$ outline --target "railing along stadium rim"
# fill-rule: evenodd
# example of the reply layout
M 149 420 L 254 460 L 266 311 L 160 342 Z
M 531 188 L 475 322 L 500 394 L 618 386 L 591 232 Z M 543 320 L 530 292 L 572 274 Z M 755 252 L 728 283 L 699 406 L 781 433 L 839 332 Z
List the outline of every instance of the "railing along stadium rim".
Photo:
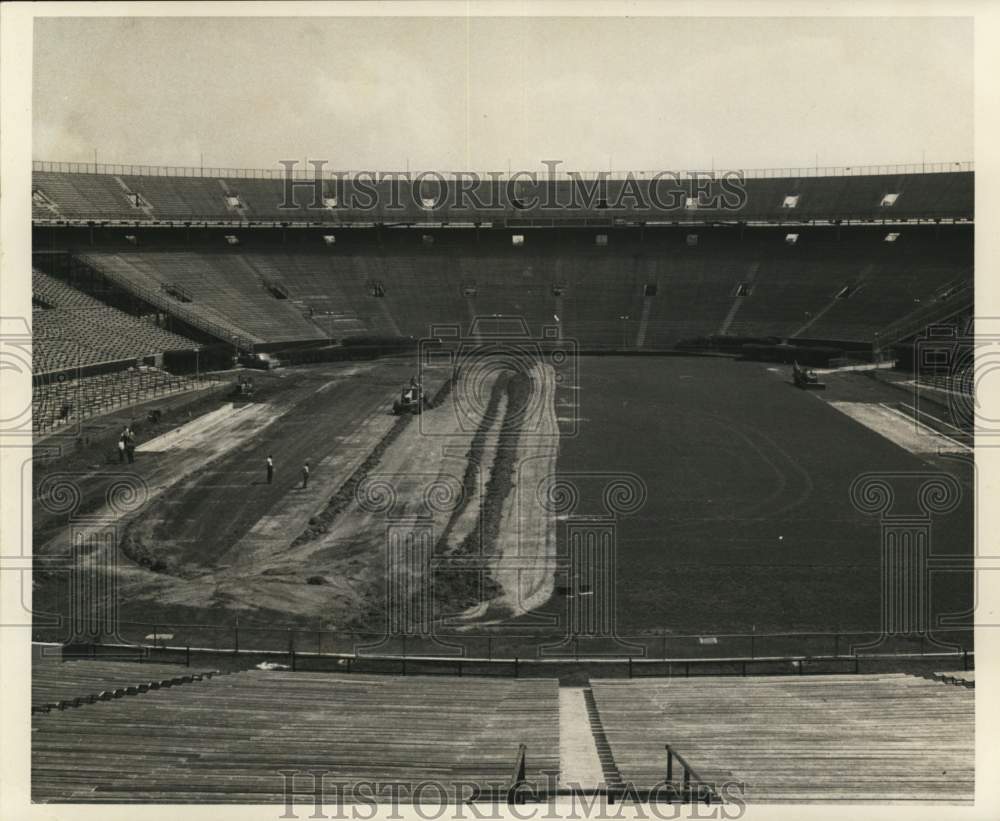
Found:
M 223 653 L 297 653 L 315 657 L 340 657 L 410 659 L 416 661 L 432 656 L 452 657 L 453 661 L 515 662 L 533 659 L 552 662 L 599 658 L 616 661 L 695 663 L 745 659 L 751 661 L 781 658 L 849 658 L 879 653 L 878 647 L 893 646 L 892 655 L 932 656 L 943 651 L 958 657 L 973 651 L 974 633 L 972 627 L 938 628 L 927 633 L 892 634 L 870 631 L 672 634 L 665 631 L 626 636 L 561 635 L 557 633 L 476 634 L 443 632 L 425 636 L 352 631 L 334 631 L 287 626 L 263 626 L 236 619 L 233 623 L 216 625 L 118 621 L 116 635 L 93 636 L 94 643 L 149 647 L 188 648 Z M 43 639 L 44 629 L 36 631 L 36 641 L 60 641 L 55 628 Z M 90 637 L 77 642 L 90 644 Z
M 197 664 L 219 664 L 229 669 L 268 668 L 268 664 L 293 671 L 334 672 L 386 675 L 440 675 L 530 678 L 541 676 L 573 679 L 575 671 L 590 670 L 592 674 L 613 678 L 729 676 L 853 674 L 900 671 L 920 675 L 919 670 L 956 669 L 959 663 L 963 671 L 974 670 L 975 652 L 967 649 L 930 652 L 875 652 L 814 655 L 734 656 L 695 658 L 655 658 L 599 655 L 539 657 L 537 653 L 521 657 L 488 659 L 480 657 L 388 654 L 328 653 L 296 649 L 276 650 L 200 647 L 189 644 L 100 642 L 77 641 L 64 643 L 55 641 L 62 659 L 114 659 L 139 662 L 176 663 L 191 667 L 193 655 Z
M 967 172 L 975 171 L 972 161 L 952 162 L 841 166 L 822 166 L 746 169 L 678 170 L 661 169 L 657 170 L 557 171 L 551 173 L 543 165 L 529 173 L 537 174 L 537 182 L 599 179 L 603 175 L 612 180 L 628 178 L 649 179 L 659 175 L 675 175 L 681 179 L 705 179 L 728 173 L 740 173 L 747 179 L 867 176 Z M 284 168 L 262 169 L 89 163 L 32 160 L 32 170 L 39 172 L 171 177 L 188 177 L 278 180 L 285 179 L 289 172 Z M 452 180 L 478 173 L 483 180 L 503 181 L 514 177 L 523 182 L 533 181 L 524 178 L 524 171 L 492 172 L 415 170 L 395 171 L 368 169 L 355 170 L 335 169 L 328 170 L 323 166 L 319 177 L 326 179 L 374 174 L 414 179 L 423 175 L 430 181 L 440 177 Z M 291 170 L 292 179 L 311 180 L 316 178 L 315 167 L 304 162 Z

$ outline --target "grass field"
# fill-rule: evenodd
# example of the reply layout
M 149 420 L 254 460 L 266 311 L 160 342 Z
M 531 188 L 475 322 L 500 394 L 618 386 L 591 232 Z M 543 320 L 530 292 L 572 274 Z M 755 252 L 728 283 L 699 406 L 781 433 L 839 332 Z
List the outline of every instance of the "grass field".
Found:
M 721 359 L 651 358 L 582 358 L 579 367 L 579 436 L 562 438 L 557 470 L 565 480 L 594 471 L 635 473 L 645 485 L 648 499 L 640 511 L 617 520 L 617 625 L 620 634 L 665 630 L 675 633 L 781 631 L 879 630 L 881 546 L 879 517 L 857 511 L 849 497 L 851 483 L 867 472 L 948 472 L 959 478 L 964 494 L 955 512 L 933 519 L 933 553 L 972 556 L 974 498 L 969 464 L 932 456 L 917 457 L 835 410 L 827 401 L 842 398 L 876 401 L 897 398 L 896 391 L 861 374 L 832 374 L 824 394 L 801 391 L 790 384 L 787 369 Z M 932 579 L 933 614 L 964 611 L 971 606 L 972 586 L 970 573 L 937 573 Z M 594 481 L 581 478 L 579 513 L 601 513 L 602 507 Z M 904 504 L 908 480 L 900 478 L 899 503 Z
M 969 461 L 908 451 L 835 407 L 881 407 L 900 401 L 900 390 L 861 374 L 831 374 L 822 395 L 792 387 L 786 370 L 726 359 L 670 357 L 583 357 L 558 372 L 542 366 L 530 383 L 546 400 L 532 405 L 530 425 L 511 413 L 515 397 L 495 372 L 471 386 L 460 382 L 419 422 L 389 414 L 392 399 L 412 372 L 413 362 L 395 361 L 293 368 L 263 379 L 261 400 L 242 410 L 221 408 L 217 429 L 205 412 L 175 434 L 155 429 L 141 450 L 136 465 L 120 467 L 106 454 L 77 455 L 83 508 L 102 505 L 109 485 L 124 475 L 140 478 L 151 498 L 118 526 L 123 548 L 117 572 L 124 621 L 209 627 L 176 634 L 192 644 L 224 645 L 237 614 L 247 634 L 254 624 L 278 630 L 267 642 L 287 643 L 283 628 L 379 631 L 385 622 L 387 523 L 415 535 L 430 527 L 436 544 L 436 615 L 462 612 L 462 635 L 517 633 L 542 621 L 548 633 L 565 633 L 575 602 L 568 599 L 569 529 L 594 516 L 607 518 L 606 491 L 627 483 L 645 502 L 614 516 L 613 575 L 597 573 L 587 600 L 620 635 L 879 630 L 882 554 L 879 516 L 858 511 L 849 498 L 852 481 L 868 472 L 894 472 L 899 510 L 916 512 L 913 474 L 954 476 L 963 492 L 955 511 L 932 519 L 932 555 L 971 556 L 973 535 L 973 472 Z M 969 610 L 972 599 L 971 573 L 936 573 L 931 579 L 932 617 Z M 67 542 L 66 517 L 36 503 L 35 554 L 58 556 Z M 38 574 L 35 601 L 48 613 L 66 609 L 62 575 Z M 552 476 L 579 497 L 573 511 L 545 511 L 537 492 Z M 393 510 L 369 507 L 358 494 L 372 477 L 390 480 Z M 489 398 L 470 428 L 456 404 L 473 389 Z M 454 503 L 427 505 L 428 492 L 465 487 Z M 266 483 L 262 465 L 271 452 L 279 465 L 274 484 Z M 308 489 L 302 489 L 298 469 L 309 458 L 315 470 Z M 449 557 L 474 564 L 476 573 L 449 569 Z

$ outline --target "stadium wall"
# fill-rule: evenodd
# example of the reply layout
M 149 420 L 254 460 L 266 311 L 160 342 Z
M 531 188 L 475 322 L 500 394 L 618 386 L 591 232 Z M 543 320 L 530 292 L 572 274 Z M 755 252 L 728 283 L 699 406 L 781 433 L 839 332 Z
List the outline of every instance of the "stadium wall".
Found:
M 221 312 L 262 351 L 298 344 L 318 345 L 356 337 L 428 337 L 439 322 L 468 326 L 475 316 L 523 317 L 534 333 L 551 324 L 586 349 L 669 350 L 682 340 L 714 335 L 787 338 L 872 344 L 881 330 L 916 310 L 927 311 L 943 294 L 972 293 L 973 226 L 912 224 L 889 229 L 881 225 L 859 226 L 751 227 L 744 226 L 490 229 L 308 228 L 243 228 L 63 227 L 35 226 L 35 245 L 39 258 L 59 251 L 99 269 L 104 265 L 146 270 L 145 285 L 155 289 L 183 274 L 196 288 L 214 284 L 204 303 L 217 321 Z M 253 327 L 242 327 L 244 309 L 260 316 Z M 268 285 L 285 290 L 286 300 L 267 295 Z

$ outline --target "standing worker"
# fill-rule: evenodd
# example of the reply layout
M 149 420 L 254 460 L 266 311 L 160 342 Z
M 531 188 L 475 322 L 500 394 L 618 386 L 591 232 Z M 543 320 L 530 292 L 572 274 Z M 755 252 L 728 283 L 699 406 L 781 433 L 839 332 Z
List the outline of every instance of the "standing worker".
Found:
M 303 465 L 302 472 L 302 488 L 306 489 L 308 486 L 310 471 L 309 461 L 307 459 Z
M 125 455 L 126 446 L 124 434 L 122 434 L 119 439 L 117 444 L 118 450 L 119 460 L 119 464 L 123 464 L 125 461 Z
M 135 459 L 135 438 L 132 430 L 129 426 L 126 430 L 124 439 L 125 449 L 128 459 L 128 464 L 133 464 Z
M 273 460 L 271 455 L 268 455 L 266 461 L 267 484 L 271 484 L 273 480 L 274 470 L 274 465 Z

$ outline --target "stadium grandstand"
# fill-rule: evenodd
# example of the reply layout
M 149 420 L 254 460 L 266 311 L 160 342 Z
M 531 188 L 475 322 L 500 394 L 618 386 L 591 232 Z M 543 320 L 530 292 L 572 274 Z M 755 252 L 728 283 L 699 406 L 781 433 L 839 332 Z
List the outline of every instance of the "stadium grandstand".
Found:
M 404 676 L 252 669 L 224 674 L 177 665 L 120 661 L 38 659 L 35 667 L 33 793 L 38 802 L 311 803 L 334 798 L 319 785 L 319 773 L 343 801 L 547 801 L 572 793 L 576 777 L 592 778 L 585 788 L 612 803 L 623 800 L 780 803 L 834 801 L 890 802 L 894 801 L 967 802 L 973 793 L 972 733 L 974 673 L 919 676 L 901 673 L 846 675 L 681 678 L 637 680 L 594 678 L 588 687 L 561 687 L 556 678 L 513 679 L 442 676 Z M 566 725 L 575 699 L 588 706 L 585 733 L 596 740 L 593 762 L 566 750 L 579 728 Z M 831 715 L 818 713 L 816 703 L 829 704 Z M 567 762 L 581 769 L 566 773 Z
M 788 177 L 746 175 L 747 198 L 742 208 L 674 210 L 655 207 L 640 215 L 626 206 L 606 217 L 607 204 L 584 211 L 560 209 L 553 218 L 538 217 L 533 210 L 480 211 L 457 223 L 451 211 L 357 212 L 334 207 L 312 208 L 309 180 L 297 180 L 296 207 L 282 209 L 280 224 L 251 209 L 227 205 L 237 180 L 269 184 L 273 218 L 282 203 L 282 181 L 257 178 L 266 171 L 241 170 L 230 177 L 190 176 L 192 169 L 115 169 L 35 170 L 33 190 L 59 213 L 35 211 L 37 238 L 59 236 L 74 264 L 88 266 L 99 277 L 222 340 L 262 350 L 361 336 L 425 337 L 433 324 L 493 315 L 524 317 L 533 331 L 555 320 L 562 335 L 588 347 L 663 350 L 685 339 L 710 336 L 773 337 L 886 345 L 880 334 L 911 314 L 921 313 L 924 325 L 968 309 L 971 302 L 972 171 L 945 166 L 930 173 L 905 173 L 905 169 L 840 169 L 841 174 L 803 176 L 803 169 L 787 170 Z M 125 204 L 130 186 L 146 180 L 149 203 L 125 220 L 104 210 L 116 195 Z M 104 196 L 88 210 L 83 194 L 96 189 Z M 194 245 L 187 239 L 195 223 L 205 225 Z M 535 190 L 519 196 L 542 202 L 542 194 Z M 288 239 L 289 225 L 302 228 Z
M 32 799 L 50 803 L 320 803 L 326 782 L 346 801 L 527 802 L 588 795 L 609 802 L 972 802 L 975 645 L 969 628 L 971 512 L 960 455 L 971 452 L 969 337 L 973 303 L 974 172 L 970 164 L 744 171 L 737 204 L 701 201 L 704 174 L 675 174 L 676 203 L 639 208 L 635 197 L 654 199 L 657 173 L 613 174 L 596 202 L 548 209 L 543 199 L 571 197 L 572 179 L 533 184 L 491 180 L 480 194 L 497 207 L 454 205 L 418 186 L 378 192 L 376 207 L 356 208 L 335 174 L 294 173 L 294 187 L 278 171 L 35 162 L 32 176 L 34 432 L 65 435 L 87 478 L 77 496 L 64 490 L 59 458 L 38 467 L 35 483 L 36 602 L 66 618 L 34 626 Z M 876 530 L 909 527 L 904 544 L 929 544 L 932 522 L 944 553 L 930 556 L 946 579 L 884 629 L 881 594 L 913 570 L 905 555 L 883 562 Z M 890 517 L 880 491 L 855 491 L 869 466 L 925 482 L 928 462 L 946 477 L 914 491 L 924 517 Z M 79 595 L 57 581 L 64 563 L 105 580 L 119 598 L 113 624 L 78 619 Z M 136 466 L 115 467 L 114 439 L 123 423 L 139 430 Z M 792 363 L 818 368 L 823 396 L 794 390 Z M 117 528 L 113 560 L 96 558 L 108 520 Z M 460 368 L 462 346 L 490 349 Z M 763 566 L 748 563 L 748 550 L 773 551 Z M 638 434 L 655 414 L 664 430 Z
M 34 378 L 33 425 L 37 434 L 46 434 L 66 424 L 84 419 L 116 407 L 137 404 L 146 399 L 203 387 L 203 380 L 186 378 L 163 370 L 164 357 L 197 353 L 200 346 L 194 340 L 169 331 L 157 324 L 159 317 L 155 314 L 141 316 L 128 313 L 38 269 L 32 269 L 33 374 Z

